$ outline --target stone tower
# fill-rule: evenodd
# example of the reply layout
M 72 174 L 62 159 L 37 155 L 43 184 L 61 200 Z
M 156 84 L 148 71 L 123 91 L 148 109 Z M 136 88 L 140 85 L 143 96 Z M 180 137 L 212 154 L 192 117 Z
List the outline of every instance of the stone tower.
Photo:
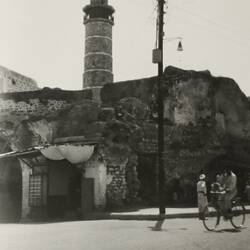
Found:
M 102 86 L 106 83 L 113 82 L 112 47 L 112 27 L 114 23 L 113 14 L 115 10 L 112 6 L 108 5 L 108 0 L 91 0 L 90 4 L 84 7 L 83 10 L 85 14 L 84 18 L 85 30 L 85 58 L 84 65 L 83 84 L 83 88 L 89 87 L 93 87 Z

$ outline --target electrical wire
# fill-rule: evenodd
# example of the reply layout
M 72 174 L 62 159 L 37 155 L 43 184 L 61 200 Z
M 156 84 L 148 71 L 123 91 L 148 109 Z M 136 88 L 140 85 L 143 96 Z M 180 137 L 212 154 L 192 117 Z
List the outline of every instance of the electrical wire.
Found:
M 183 11 L 187 12 L 192 15 L 202 19 L 205 21 L 217 26 L 217 27 L 219 26 L 223 28 L 223 29 L 227 29 L 230 32 L 242 32 L 242 27 L 238 27 L 238 28 L 226 25 L 227 24 L 221 23 L 220 22 L 213 20 L 215 19 L 210 19 L 210 18 L 199 14 L 192 11 L 188 9 L 186 9 L 181 6 L 177 4 L 173 4 L 174 7 L 182 10 Z M 245 33 L 245 38 L 246 36 L 249 40 L 250 38 L 250 36 L 246 34 Z
M 180 25 L 185 26 L 191 27 L 190 26 L 189 24 L 191 24 L 192 27 L 195 28 L 195 26 L 201 28 L 199 29 L 199 33 L 198 35 L 194 35 L 194 37 L 202 37 L 201 33 L 200 35 L 200 30 L 204 31 L 202 32 L 206 32 L 208 31 L 212 33 L 213 33 L 214 37 L 215 35 L 217 40 L 218 39 L 226 40 L 236 46 L 242 48 L 242 46 L 244 46 L 248 48 L 250 48 L 250 45 L 246 44 L 243 44 L 236 40 L 232 39 L 230 39 L 220 32 L 212 30 L 211 27 L 205 31 L 205 30 L 203 29 L 208 28 L 200 23 L 195 22 L 190 20 L 191 19 L 187 19 Z M 247 58 L 249 58 L 248 54 L 246 53 L 240 52 L 243 50 L 237 50 L 237 53 Z M 181 24 L 175 20 L 173 20 L 173 22 L 179 25 Z M 167 41 L 164 41 L 166 44 L 167 46 Z M 188 38 L 185 39 L 188 40 Z
M 213 33 L 213 37 L 220 38 L 229 42 L 233 43 L 238 46 L 244 46 L 248 48 L 250 47 L 250 44 L 246 41 L 236 39 L 236 37 L 231 34 L 226 33 L 221 31 L 222 30 L 215 30 L 216 27 L 206 26 L 205 23 L 199 23 L 190 19 L 187 19 L 181 24 L 175 20 L 173 20 L 173 22 L 179 25 L 184 26 L 186 25 L 187 26 L 189 22 L 192 26 L 192 28 L 196 27 L 203 31 L 204 32 L 208 32 Z M 197 37 L 201 36 L 202 35 L 198 34 Z
M 209 31 L 214 34 L 218 37 L 218 36 L 237 45 L 238 46 L 244 46 L 249 48 L 250 45 L 248 40 L 243 40 L 238 37 L 237 38 L 234 34 L 230 34 L 228 33 L 223 29 L 219 28 L 218 26 L 213 23 L 213 26 L 206 18 L 204 19 L 206 20 L 200 19 L 204 17 L 197 15 L 193 14 L 189 11 L 187 11 L 183 8 L 176 8 L 174 9 L 180 10 L 192 17 L 196 19 L 199 18 L 199 20 L 204 21 L 202 22 L 192 22 L 192 27 L 197 26 L 195 27 L 200 27 L 202 30 L 203 32 L 205 28 L 209 33 Z M 186 20 L 180 25 L 187 25 L 187 21 L 188 22 L 190 23 L 191 19 L 190 18 Z M 172 20 L 173 22 L 177 23 L 176 18 Z M 208 25 L 209 26 L 204 26 L 204 25 Z M 216 31 L 214 30 L 215 28 L 216 30 Z M 227 38 L 225 36 L 226 34 Z M 184 17 L 183 15 L 182 18 Z
M 234 31 L 226 25 L 215 21 L 196 13 L 194 13 L 194 12 L 179 6 L 175 4 L 172 5 L 177 9 L 181 10 L 181 11 L 194 17 L 200 19 L 198 20 L 203 20 L 203 21 L 208 23 L 208 24 L 212 25 L 218 29 L 219 29 L 224 32 L 226 30 L 235 36 L 235 34 L 234 34 L 236 31 Z M 250 35 L 249 37 L 246 33 L 245 36 L 243 40 L 247 40 L 245 41 L 250 42 Z M 239 30 L 237 31 L 238 33 L 239 31 Z

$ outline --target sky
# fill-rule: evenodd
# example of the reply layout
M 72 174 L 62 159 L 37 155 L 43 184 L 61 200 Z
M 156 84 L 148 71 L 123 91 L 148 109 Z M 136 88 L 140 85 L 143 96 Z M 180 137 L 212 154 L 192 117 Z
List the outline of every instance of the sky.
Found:
M 0 0 L 0 65 L 6 67 L 35 79 L 40 87 L 46 87 L 77 90 L 82 88 L 82 81 L 84 50 L 84 30 L 82 8 L 91 0 Z M 166 4 L 164 48 L 164 66 L 173 65 L 180 68 L 196 70 L 209 70 L 213 75 L 233 78 L 247 96 L 250 96 L 250 21 L 249 16 L 250 0 L 167 0 Z M 157 0 L 110 0 L 109 2 L 116 10 L 115 15 L 115 24 L 113 28 L 113 61 L 114 81 L 121 81 L 149 77 L 157 74 L 157 65 L 152 64 L 152 51 L 155 47 L 156 37 L 156 12 Z M 180 52 L 176 50 L 178 42 L 177 37 L 182 37 L 184 51 Z

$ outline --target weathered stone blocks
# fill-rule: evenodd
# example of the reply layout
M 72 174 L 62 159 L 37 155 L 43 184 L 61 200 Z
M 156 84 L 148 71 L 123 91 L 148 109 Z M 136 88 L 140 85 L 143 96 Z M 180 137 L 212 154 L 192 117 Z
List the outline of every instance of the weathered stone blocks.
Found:
M 85 45 L 85 54 L 96 52 L 100 52 L 107 53 L 111 55 L 112 53 L 112 41 L 109 39 L 105 37 L 94 37 L 94 36 L 87 39 L 86 38 Z
M 85 51 L 84 73 L 83 76 L 83 87 L 103 86 L 107 83 L 113 82 L 113 76 L 112 72 L 113 68 L 112 63 L 112 24 L 107 19 L 90 18 L 86 25 Z
M 37 85 L 36 81 L 30 78 L 20 74 L 16 72 L 0 66 L 0 93 L 11 92 L 33 91 L 39 89 Z
M 86 71 L 90 70 L 101 69 L 105 70 L 110 71 L 111 74 L 112 72 L 112 57 L 108 55 L 104 54 L 89 54 L 85 56 L 85 69 Z
M 89 72 L 85 72 L 84 75 L 83 80 L 84 78 L 84 87 L 100 86 L 105 84 L 108 83 L 113 82 L 113 74 L 111 72 L 103 71 L 87 71 Z
M 86 24 L 85 36 L 86 38 L 90 36 L 104 36 L 112 38 L 112 25 L 110 23 L 101 21 L 91 21 Z
M 118 206 L 122 206 L 124 203 L 126 196 L 127 184 L 126 186 L 125 164 L 121 164 L 116 166 L 108 165 L 107 170 L 107 175 L 111 178 L 111 182 L 107 185 L 107 200 L 108 204 L 107 205 L 111 208 Z

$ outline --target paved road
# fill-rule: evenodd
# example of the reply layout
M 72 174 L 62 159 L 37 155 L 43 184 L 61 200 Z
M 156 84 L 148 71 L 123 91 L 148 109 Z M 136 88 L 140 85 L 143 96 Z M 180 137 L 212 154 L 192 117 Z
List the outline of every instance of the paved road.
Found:
M 233 230 L 229 222 L 223 222 L 219 232 L 206 232 L 199 220 L 195 219 L 170 219 L 163 222 L 163 223 L 155 221 L 132 221 L 110 220 L 88 221 L 68 222 L 44 224 L 0 224 L 0 249 L 3 250 L 100 250 L 154 250 L 164 250 L 168 249 L 172 250 L 201 250 L 201 249 L 246 250 L 250 249 L 250 228 L 246 228 L 240 231 Z M 250 225 L 250 214 L 247 217 L 247 225 Z

